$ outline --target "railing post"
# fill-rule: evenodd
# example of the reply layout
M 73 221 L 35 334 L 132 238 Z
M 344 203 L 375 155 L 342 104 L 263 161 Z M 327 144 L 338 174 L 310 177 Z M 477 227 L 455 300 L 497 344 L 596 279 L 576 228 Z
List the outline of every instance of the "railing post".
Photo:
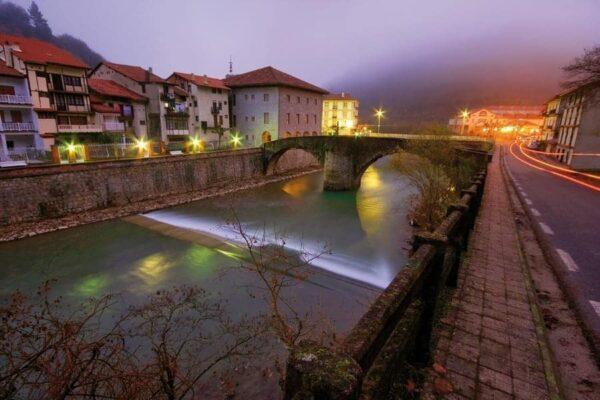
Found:
M 52 163 L 56 164 L 60 164 L 60 157 L 59 146 L 55 144 L 53 145 L 51 145 L 51 153 Z

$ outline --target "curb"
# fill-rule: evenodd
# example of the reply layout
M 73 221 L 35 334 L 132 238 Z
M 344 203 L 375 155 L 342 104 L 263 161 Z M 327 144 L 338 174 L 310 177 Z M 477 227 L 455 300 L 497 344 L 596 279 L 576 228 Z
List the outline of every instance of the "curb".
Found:
M 600 335 L 595 333 L 592 327 L 591 321 L 583 310 L 583 306 L 580 302 L 576 300 L 576 294 L 578 290 L 568 277 L 568 268 L 557 253 L 555 248 L 541 228 L 537 223 L 530 209 L 525 204 L 523 196 L 517 189 L 512 174 L 508 168 L 505 160 L 504 149 L 502 149 L 501 158 L 501 169 L 506 180 L 511 186 L 521 204 L 521 208 L 523 209 L 537 241 L 541 248 L 546 262 L 550 265 L 569 306 L 574 310 L 577 320 L 590 347 L 591 351 L 596 363 L 600 366 Z

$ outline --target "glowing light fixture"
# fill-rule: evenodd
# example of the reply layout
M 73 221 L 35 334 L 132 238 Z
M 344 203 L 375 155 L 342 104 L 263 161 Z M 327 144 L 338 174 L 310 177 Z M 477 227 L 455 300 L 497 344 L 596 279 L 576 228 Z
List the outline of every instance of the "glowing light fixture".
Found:
M 67 149 L 69 153 L 75 153 L 76 149 L 76 148 L 75 144 L 71 143 L 70 143 L 68 144 L 67 145 Z
M 232 135 L 230 140 L 234 147 L 234 148 L 238 147 L 241 143 L 241 138 L 237 133 Z
M 385 111 L 381 108 L 375 110 L 375 116 L 378 120 L 378 126 L 377 133 L 381 132 L 380 131 L 380 128 L 381 118 L 383 118 L 385 113 Z

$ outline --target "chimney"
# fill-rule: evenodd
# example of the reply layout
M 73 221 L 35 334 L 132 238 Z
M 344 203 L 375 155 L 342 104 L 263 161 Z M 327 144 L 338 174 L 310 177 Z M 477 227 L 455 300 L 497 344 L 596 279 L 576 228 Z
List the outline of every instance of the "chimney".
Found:
M 150 82 L 150 78 L 152 73 L 153 73 L 152 71 L 152 67 L 148 67 L 147 71 L 146 72 L 146 82 Z
M 12 49 L 8 41 L 6 41 L 3 47 L 4 48 L 5 58 L 5 62 L 8 67 L 13 67 L 14 69 L 14 64 L 13 60 Z
M 204 76 L 204 83 L 207 84 L 208 84 L 208 79 L 206 78 L 208 78 L 206 74 Z

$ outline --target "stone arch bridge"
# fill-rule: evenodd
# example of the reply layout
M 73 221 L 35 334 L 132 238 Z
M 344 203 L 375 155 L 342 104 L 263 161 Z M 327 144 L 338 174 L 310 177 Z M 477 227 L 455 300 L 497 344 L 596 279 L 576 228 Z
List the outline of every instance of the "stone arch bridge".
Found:
M 263 144 L 263 162 L 265 172 L 268 176 L 273 173 L 275 165 L 279 159 L 286 151 L 294 149 L 301 149 L 310 153 L 324 166 L 324 189 L 331 191 L 354 190 L 359 188 L 363 173 L 372 163 L 384 156 L 406 150 L 410 141 L 421 140 L 442 140 L 458 144 L 457 150 L 464 151 L 482 160 L 488 157 L 484 147 L 485 140 L 454 136 L 444 138 L 416 135 L 387 135 L 374 137 L 332 136 L 317 136 L 295 137 L 275 140 Z

